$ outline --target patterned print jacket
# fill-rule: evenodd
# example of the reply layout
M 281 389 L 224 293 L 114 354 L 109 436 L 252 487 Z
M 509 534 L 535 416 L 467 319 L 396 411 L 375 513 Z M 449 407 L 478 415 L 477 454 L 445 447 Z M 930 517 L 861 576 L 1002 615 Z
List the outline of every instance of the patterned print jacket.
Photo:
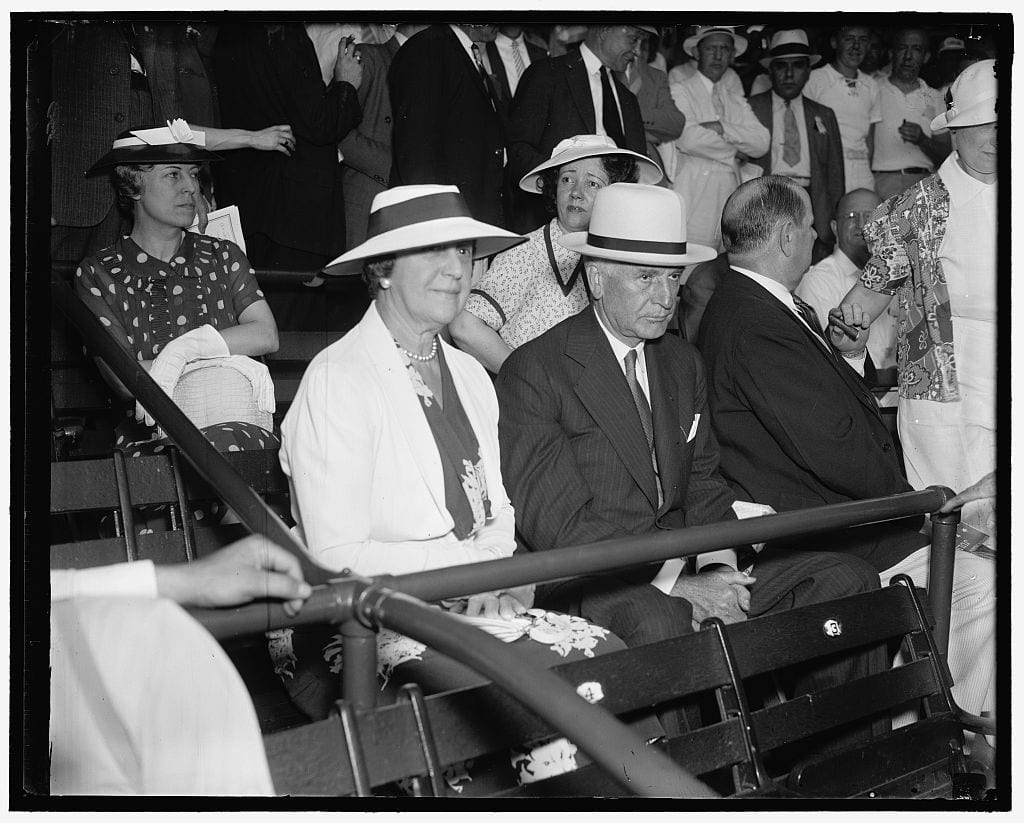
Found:
M 863 234 L 872 254 L 861 275 L 861 283 L 870 290 L 884 294 L 898 294 L 897 359 L 900 397 L 949 403 L 960 400 L 955 361 L 950 301 L 939 254 L 949 217 L 950 195 L 939 174 L 934 174 L 881 204 L 864 227 Z

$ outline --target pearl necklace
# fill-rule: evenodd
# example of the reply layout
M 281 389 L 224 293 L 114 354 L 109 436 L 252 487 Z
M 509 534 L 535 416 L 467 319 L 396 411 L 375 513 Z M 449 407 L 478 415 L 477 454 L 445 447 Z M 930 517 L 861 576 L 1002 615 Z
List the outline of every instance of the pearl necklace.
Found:
M 426 355 L 421 355 L 411 352 L 403 347 L 395 340 L 396 345 L 402 352 L 404 354 L 411 359 L 420 362 L 428 362 L 432 360 L 436 357 L 438 349 L 438 340 L 436 335 L 433 340 L 430 352 Z

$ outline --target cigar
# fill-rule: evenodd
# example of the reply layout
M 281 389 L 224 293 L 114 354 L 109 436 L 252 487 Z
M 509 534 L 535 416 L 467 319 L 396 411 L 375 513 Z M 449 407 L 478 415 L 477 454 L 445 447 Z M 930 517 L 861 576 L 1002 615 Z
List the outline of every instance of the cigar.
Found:
M 849 337 L 854 340 L 859 337 L 861 330 L 860 328 L 851 326 L 839 319 L 834 315 L 829 314 L 829 323 L 837 326 Z

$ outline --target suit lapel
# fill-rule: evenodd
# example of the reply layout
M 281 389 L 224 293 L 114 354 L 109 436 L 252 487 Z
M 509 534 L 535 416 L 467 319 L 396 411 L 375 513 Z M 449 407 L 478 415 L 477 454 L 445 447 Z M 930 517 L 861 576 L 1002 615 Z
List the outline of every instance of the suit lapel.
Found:
M 592 309 L 587 308 L 575 318 L 566 341 L 565 354 L 582 366 L 582 372 L 574 387 L 576 395 L 610 443 L 626 469 L 651 503 L 652 509 L 657 509 L 657 488 L 646 439 L 629 387 Z
M 491 41 L 486 46 L 487 55 L 490 62 L 492 75 L 495 81 L 494 85 L 498 93 L 498 99 L 505 103 L 509 103 L 512 97 L 510 85 L 505 67 L 495 42 Z
M 472 83 L 484 97 L 489 107 L 491 104 L 487 89 L 484 78 L 482 77 L 474 60 L 465 49 L 457 36 L 448 25 L 443 26 L 448 35 L 451 47 L 457 50 L 459 56 L 456 59 L 463 68 L 470 73 Z M 491 90 L 495 89 L 492 83 Z
M 576 107 L 582 115 L 583 120 L 587 127 L 587 133 L 592 134 L 596 132 L 596 115 L 585 64 L 581 56 L 577 54 L 574 60 L 567 61 L 567 84 Z
M 779 301 L 760 286 L 739 272 L 731 271 L 730 275 L 736 279 L 737 286 L 741 288 L 749 288 L 749 293 L 764 305 L 764 311 L 772 311 L 786 322 L 795 324 L 819 354 L 844 381 L 862 404 L 876 417 L 881 419 L 877 404 L 854 370 L 844 362 L 840 354 L 833 355 L 826 351 L 822 340 Z
M 645 346 L 645 356 L 650 389 L 656 454 L 664 498 L 663 510 L 672 505 L 676 495 L 676 489 L 682 476 L 681 457 L 687 432 L 681 431 L 681 408 L 693 408 L 693 399 L 677 381 L 666 358 L 666 352 L 655 340 Z
M 399 356 L 393 339 L 380 317 L 375 305 L 371 305 L 358 327 L 365 340 L 366 356 L 376 365 L 372 375 L 382 383 L 383 396 L 389 399 L 389 407 L 397 422 L 396 427 L 404 436 L 412 463 L 418 469 L 440 512 L 447 510 L 444 495 L 443 471 L 433 435 L 416 395 L 412 389 L 409 375 Z
M 821 150 L 824 137 L 818 132 L 813 111 L 813 102 L 804 97 L 803 102 L 804 117 L 808 139 L 809 161 L 812 168 L 812 181 L 820 176 L 824 177 L 824 170 L 819 174 L 817 170 L 819 163 L 818 158 L 826 156 Z

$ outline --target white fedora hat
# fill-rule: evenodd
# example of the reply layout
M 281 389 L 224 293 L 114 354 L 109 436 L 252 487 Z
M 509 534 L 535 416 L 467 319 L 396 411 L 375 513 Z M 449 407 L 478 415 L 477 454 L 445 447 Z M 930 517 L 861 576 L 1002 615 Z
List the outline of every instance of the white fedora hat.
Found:
M 457 185 L 424 185 L 397 186 L 378 194 L 373 199 L 369 217 L 367 239 L 361 244 L 343 254 L 324 267 L 323 272 L 329 275 L 359 275 L 366 260 L 421 248 L 475 240 L 474 259 L 488 257 L 524 242 L 527 238 L 473 219 Z
M 931 123 L 931 130 L 935 132 L 947 129 L 986 124 L 997 121 L 996 103 L 998 94 L 998 84 L 996 74 L 996 60 L 988 59 L 972 64 L 962 71 L 954 81 L 949 90 L 950 100 L 948 109 L 934 118 Z
M 686 205 L 681 196 L 669 188 L 640 184 L 616 183 L 600 189 L 595 197 L 589 230 L 564 234 L 558 241 L 562 246 L 585 255 L 622 262 L 665 267 L 686 265 L 708 261 L 718 256 L 714 248 L 686 243 Z
M 776 31 L 771 37 L 767 56 L 761 58 L 759 62 L 765 69 L 769 69 L 771 61 L 781 58 L 804 57 L 808 58 L 810 67 L 815 67 L 822 57 L 811 52 L 807 35 L 802 28 Z
M 646 184 L 655 184 L 661 181 L 663 174 L 660 168 L 650 158 L 627 149 L 618 148 L 614 141 L 609 137 L 593 134 L 584 134 L 564 139 L 555 146 L 549 160 L 543 162 L 524 176 L 519 183 L 520 189 L 532 193 L 540 192 L 538 184 L 540 173 L 548 169 L 557 168 L 567 163 L 584 158 L 613 155 L 629 156 L 638 162 L 639 182 Z
M 696 50 L 699 43 L 705 38 L 713 34 L 724 34 L 732 36 L 736 57 L 742 55 L 746 50 L 748 43 L 746 38 L 735 33 L 733 26 L 700 26 L 695 34 L 685 39 L 683 45 L 684 52 L 694 58 L 698 57 Z

